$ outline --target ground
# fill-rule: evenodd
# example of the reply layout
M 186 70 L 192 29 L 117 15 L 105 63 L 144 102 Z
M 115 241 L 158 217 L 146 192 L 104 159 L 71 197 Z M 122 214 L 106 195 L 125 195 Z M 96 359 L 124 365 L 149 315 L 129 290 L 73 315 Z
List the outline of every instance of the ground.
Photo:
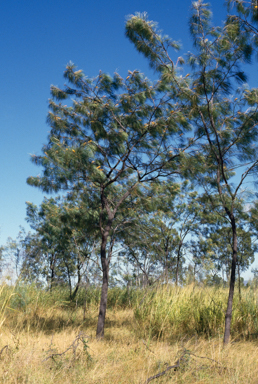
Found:
M 164 371 L 169 366 L 174 365 L 179 358 L 184 356 L 178 369 L 171 369 L 161 377 L 151 380 L 152 383 L 202 384 L 206 383 L 219 384 L 225 383 L 258 384 L 258 341 L 232 340 L 228 346 L 223 348 L 222 337 L 207 338 L 194 336 L 190 337 L 182 337 L 176 341 L 158 340 L 154 338 L 142 337 L 142 333 L 136 320 L 132 309 L 113 308 L 108 311 L 106 325 L 105 338 L 100 341 L 96 340 L 95 333 L 97 314 L 97 305 L 87 308 L 86 318 L 83 322 L 83 308 L 77 308 L 67 311 L 64 315 L 64 309 L 54 308 L 45 309 L 44 317 L 39 309 L 35 320 L 35 314 L 17 314 L 14 323 L 14 317 L 10 318 L 9 325 L 7 315 L 0 331 L 0 383 L 13 384 L 23 383 L 30 384 L 71 384 L 75 383 L 100 384 L 130 384 L 144 384 L 152 376 Z

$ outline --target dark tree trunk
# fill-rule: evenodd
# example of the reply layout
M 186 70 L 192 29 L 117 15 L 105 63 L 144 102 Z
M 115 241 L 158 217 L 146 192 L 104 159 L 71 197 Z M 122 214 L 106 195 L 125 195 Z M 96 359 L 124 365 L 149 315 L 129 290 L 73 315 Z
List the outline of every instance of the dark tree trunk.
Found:
M 72 294 L 72 299 L 76 299 L 75 298 L 78 292 L 80 285 L 80 279 L 77 283 L 75 288 Z
M 239 299 L 241 302 L 241 280 L 240 269 L 240 265 L 238 262 L 238 278 L 239 288 L 238 286 L 239 290 Z
M 167 261 L 166 259 L 165 270 L 165 281 L 167 285 L 168 283 L 168 266 Z
M 231 270 L 230 283 L 228 301 L 226 313 L 225 318 L 225 327 L 224 340 L 224 344 L 228 344 L 230 337 L 230 330 L 232 315 L 233 298 L 234 294 L 235 280 L 236 271 L 237 255 L 237 237 L 235 221 L 234 217 L 231 216 L 231 220 L 233 239 L 233 250 L 232 259 Z
M 80 262 L 78 258 L 77 263 L 77 282 L 76 286 L 72 295 L 72 299 L 74 299 L 75 298 L 80 286 L 81 278 L 81 271 Z
M 179 272 L 179 252 L 177 256 L 176 272 L 176 286 L 178 286 Z
M 167 285 L 168 283 L 168 258 L 169 254 L 168 239 L 166 239 L 165 252 L 165 281 Z
M 89 285 L 88 277 L 86 276 L 85 292 L 84 302 L 83 309 L 83 321 L 85 321 L 86 315 L 87 299 L 88 284 Z
M 180 242 L 177 254 L 177 258 L 176 271 L 176 286 L 178 286 L 179 276 L 179 269 L 180 253 L 182 245 L 182 242 Z
M 102 235 L 101 252 L 101 262 L 103 275 L 102 284 L 101 297 L 99 311 L 97 329 L 96 335 L 97 339 L 103 338 L 104 336 L 104 330 L 106 313 L 107 301 L 108 285 L 109 271 L 109 267 L 108 260 L 106 256 L 106 251 L 107 241 L 109 230 L 106 230 L 104 234 Z
M 69 287 L 70 299 L 71 301 L 72 295 L 72 291 L 71 280 L 70 271 L 68 263 L 65 263 L 65 264 L 67 271 L 68 277 Z
M 51 256 L 50 265 L 51 272 L 50 283 L 50 292 L 52 291 L 55 275 L 55 262 L 56 260 L 55 255 L 53 255 Z

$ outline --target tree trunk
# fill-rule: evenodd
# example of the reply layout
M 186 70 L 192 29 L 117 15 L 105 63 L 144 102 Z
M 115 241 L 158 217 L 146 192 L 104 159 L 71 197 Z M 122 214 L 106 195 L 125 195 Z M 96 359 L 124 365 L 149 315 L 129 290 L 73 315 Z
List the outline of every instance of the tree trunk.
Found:
M 85 295 L 84 299 L 83 312 L 83 321 L 85 321 L 86 315 L 87 299 L 87 295 L 88 287 L 89 283 L 87 275 L 86 277 L 85 291 L 84 295 Z
M 239 299 L 241 302 L 241 280 L 240 269 L 240 265 L 238 262 L 238 278 L 239 282 L 238 280 L 239 284 Z
M 72 294 L 72 299 L 74 299 L 75 298 L 80 286 L 81 278 L 81 273 L 80 271 L 81 269 L 79 260 L 77 258 L 77 283 L 73 293 Z
M 165 283 L 168 284 L 168 264 L 166 259 L 165 270 Z
M 225 325 L 224 340 L 224 344 L 228 344 L 230 337 L 230 330 L 232 315 L 232 309 L 234 292 L 235 282 L 236 269 L 237 255 L 237 235 L 236 231 L 235 220 L 233 216 L 231 219 L 232 230 L 233 236 L 233 250 L 232 259 L 231 270 L 230 283 L 228 301 L 226 313 L 225 318 Z
M 177 254 L 177 258 L 176 271 L 176 286 L 178 286 L 179 274 L 179 267 L 180 253 L 182 245 L 182 242 L 180 242 L 179 247 Z
M 50 292 L 52 292 L 53 285 L 55 276 L 55 262 L 56 260 L 55 255 L 53 255 L 51 256 L 50 265 L 51 274 L 50 281 Z
M 176 272 L 176 286 L 178 286 L 179 272 L 179 253 L 177 256 Z
M 80 286 L 80 281 L 78 281 L 74 290 L 71 296 L 72 299 L 75 299 L 76 296 Z
M 71 280 L 70 271 L 68 263 L 65 263 L 67 271 L 68 277 L 69 287 L 70 297 L 70 301 L 72 298 L 72 289 Z
M 103 276 L 102 283 L 101 298 L 100 303 L 98 320 L 96 336 L 98 340 L 104 337 L 104 331 L 106 312 L 107 303 L 108 283 L 109 268 L 108 261 L 106 255 L 106 249 L 108 233 L 107 229 L 103 235 L 102 234 L 101 253 L 101 261 Z
M 165 281 L 168 286 L 168 258 L 169 254 L 168 239 L 166 240 L 165 251 Z

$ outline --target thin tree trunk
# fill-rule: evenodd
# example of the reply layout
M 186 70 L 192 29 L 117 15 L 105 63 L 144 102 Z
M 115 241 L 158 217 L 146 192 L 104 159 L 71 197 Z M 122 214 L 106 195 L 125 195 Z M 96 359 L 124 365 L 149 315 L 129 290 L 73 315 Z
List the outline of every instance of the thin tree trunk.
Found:
M 88 283 L 88 277 L 86 276 L 85 292 L 84 295 L 85 295 L 84 299 L 83 312 L 83 321 L 85 321 L 86 315 L 87 299 Z
M 78 281 L 75 288 L 73 293 L 72 294 L 71 298 L 74 299 L 75 299 L 76 295 L 78 292 L 80 285 L 80 281 Z
M 177 256 L 176 272 L 176 286 L 178 286 L 179 272 L 179 252 Z
M 76 286 L 72 295 L 72 299 L 74 299 L 75 298 L 80 286 L 81 279 L 80 264 L 79 259 L 77 259 L 77 282 Z
M 240 265 L 238 262 L 238 276 L 239 288 L 238 286 L 239 290 L 239 299 L 241 302 L 241 282 L 240 269 Z
M 51 256 L 50 267 L 51 271 L 50 286 L 50 292 L 52 292 L 53 285 L 55 276 L 55 263 L 56 259 L 54 255 Z
M 169 254 L 168 239 L 166 239 L 165 252 L 165 279 L 167 285 L 168 283 L 168 258 Z
M 228 301 L 226 313 L 225 318 L 225 325 L 224 340 L 224 344 L 228 344 L 230 337 L 230 330 L 232 315 L 233 298 L 234 294 L 235 280 L 236 271 L 237 253 L 237 235 L 236 231 L 235 220 L 233 216 L 231 219 L 232 230 L 233 236 L 233 250 L 232 259 L 231 270 L 230 283 Z
M 168 283 L 168 264 L 166 259 L 165 268 L 165 281 L 167 285 Z
M 180 242 L 177 254 L 177 258 L 176 271 L 176 286 L 178 286 L 179 276 L 179 266 L 180 254 L 182 243 Z
M 72 295 L 72 289 L 71 282 L 70 271 L 68 263 L 65 262 L 65 264 L 67 271 L 68 277 L 69 287 L 70 299 L 71 301 Z
M 99 311 L 97 329 L 96 335 L 97 339 L 103 338 L 104 336 L 104 330 L 106 313 L 107 301 L 108 286 L 109 270 L 108 260 L 106 256 L 106 251 L 107 239 L 109 230 L 106 230 L 104 234 L 102 235 L 101 252 L 101 262 L 103 275 L 102 284 L 101 297 Z

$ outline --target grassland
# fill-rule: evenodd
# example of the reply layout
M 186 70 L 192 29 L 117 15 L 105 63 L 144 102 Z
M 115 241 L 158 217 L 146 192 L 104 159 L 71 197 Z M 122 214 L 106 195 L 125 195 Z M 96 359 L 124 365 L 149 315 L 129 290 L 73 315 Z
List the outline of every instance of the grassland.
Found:
M 168 370 L 164 375 L 150 381 L 152 383 L 217 383 L 231 383 L 258 384 L 258 292 L 249 289 L 243 290 L 241 302 L 236 293 L 232 326 L 232 339 L 230 344 L 224 348 L 222 343 L 224 319 L 224 312 L 226 305 L 227 289 L 189 287 L 179 288 L 164 286 L 153 289 L 141 290 L 111 289 L 110 291 L 104 341 L 96 341 L 95 332 L 98 310 L 99 290 L 90 289 L 85 293 L 82 289 L 76 302 L 70 302 L 66 290 L 58 289 L 51 293 L 28 286 L 7 287 L 3 285 L 0 290 L 0 383 L 55 384 L 81 383 L 94 384 L 146 383 L 147 379 L 162 372 L 180 360 L 180 367 Z

